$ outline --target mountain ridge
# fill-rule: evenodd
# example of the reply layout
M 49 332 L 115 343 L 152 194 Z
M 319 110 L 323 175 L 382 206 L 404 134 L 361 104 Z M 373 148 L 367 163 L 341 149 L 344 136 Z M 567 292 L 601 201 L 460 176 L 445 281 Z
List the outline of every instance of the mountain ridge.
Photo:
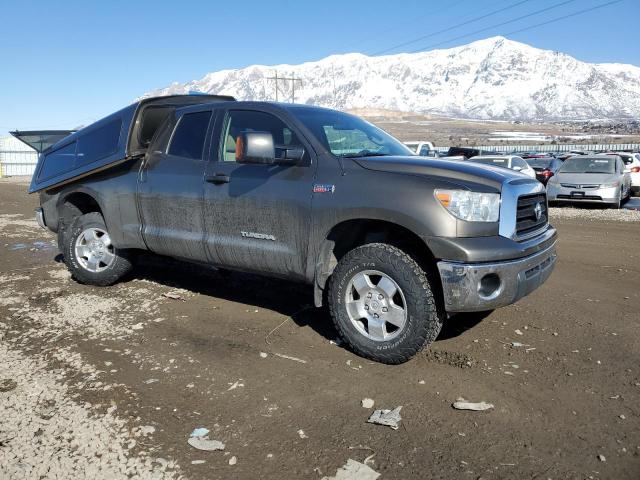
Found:
M 335 54 L 322 59 L 299 64 L 257 65 L 208 73 L 203 78 L 184 83 L 175 82 L 168 86 L 148 93 L 143 96 L 177 94 L 192 91 L 232 95 L 241 100 L 275 100 L 274 82 L 267 79 L 277 71 L 282 75 L 294 75 L 302 80 L 295 87 L 296 103 L 307 103 L 340 109 L 375 108 L 476 119 L 501 120 L 554 120 L 604 118 L 611 119 L 640 118 L 640 67 L 627 64 L 582 62 L 564 53 L 540 49 L 499 36 L 480 40 L 454 48 L 372 57 L 359 53 Z M 282 82 L 279 89 L 279 99 L 291 99 L 292 82 Z

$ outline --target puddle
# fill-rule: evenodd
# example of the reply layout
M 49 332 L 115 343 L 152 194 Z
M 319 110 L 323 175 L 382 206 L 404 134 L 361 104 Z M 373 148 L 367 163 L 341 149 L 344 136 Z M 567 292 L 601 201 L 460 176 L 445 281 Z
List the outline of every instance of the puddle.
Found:
M 20 243 L 10 244 L 7 248 L 11 251 L 23 250 L 36 251 L 48 251 L 53 250 L 57 248 L 55 242 L 49 241 L 36 241 L 29 243 Z

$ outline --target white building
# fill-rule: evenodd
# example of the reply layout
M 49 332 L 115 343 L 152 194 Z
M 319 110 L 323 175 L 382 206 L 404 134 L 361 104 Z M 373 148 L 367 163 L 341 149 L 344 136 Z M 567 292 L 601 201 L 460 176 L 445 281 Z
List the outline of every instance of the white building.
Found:
M 29 175 L 33 175 L 37 163 L 38 155 L 36 151 L 12 136 L 0 137 L 0 177 L 8 176 Z

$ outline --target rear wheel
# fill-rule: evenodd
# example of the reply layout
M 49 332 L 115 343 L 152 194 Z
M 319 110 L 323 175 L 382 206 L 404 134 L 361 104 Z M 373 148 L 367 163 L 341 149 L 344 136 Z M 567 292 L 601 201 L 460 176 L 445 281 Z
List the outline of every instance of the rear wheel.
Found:
M 116 248 L 112 242 L 103 218 L 99 213 L 94 212 L 78 216 L 72 225 L 69 232 L 63 236 L 65 262 L 73 277 L 81 283 L 103 286 L 110 285 L 114 283 L 131 270 L 132 266 L 129 256 L 126 252 Z
M 329 288 L 329 306 L 334 323 L 341 337 L 356 354 L 384 363 L 397 364 L 407 361 L 424 347 L 435 340 L 442 327 L 443 309 L 437 306 L 431 285 L 426 274 L 412 258 L 400 249 L 386 244 L 368 244 L 350 251 L 341 259 L 332 275 Z

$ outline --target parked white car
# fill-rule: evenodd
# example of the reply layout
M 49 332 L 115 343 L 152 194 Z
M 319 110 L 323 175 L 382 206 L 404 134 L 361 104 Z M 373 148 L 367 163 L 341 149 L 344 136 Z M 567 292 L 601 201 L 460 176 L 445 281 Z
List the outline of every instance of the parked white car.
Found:
M 472 162 L 485 164 L 510 169 L 524 174 L 532 178 L 536 178 L 536 172 L 525 160 L 518 156 L 511 156 L 507 155 L 503 156 L 487 156 L 477 156 L 469 158 L 468 161 Z
M 424 141 L 410 141 L 408 142 L 404 142 L 404 146 L 405 145 L 411 149 L 415 154 L 422 156 L 435 156 L 430 152 L 435 152 L 435 148 L 432 142 Z
M 614 152 L 609 155 L 618 155 L 623 161 L 625 165 L 625 172 L 629 174 L 631 181 L 631 194 L 634 196 L 640 196 L 640 153 Z

